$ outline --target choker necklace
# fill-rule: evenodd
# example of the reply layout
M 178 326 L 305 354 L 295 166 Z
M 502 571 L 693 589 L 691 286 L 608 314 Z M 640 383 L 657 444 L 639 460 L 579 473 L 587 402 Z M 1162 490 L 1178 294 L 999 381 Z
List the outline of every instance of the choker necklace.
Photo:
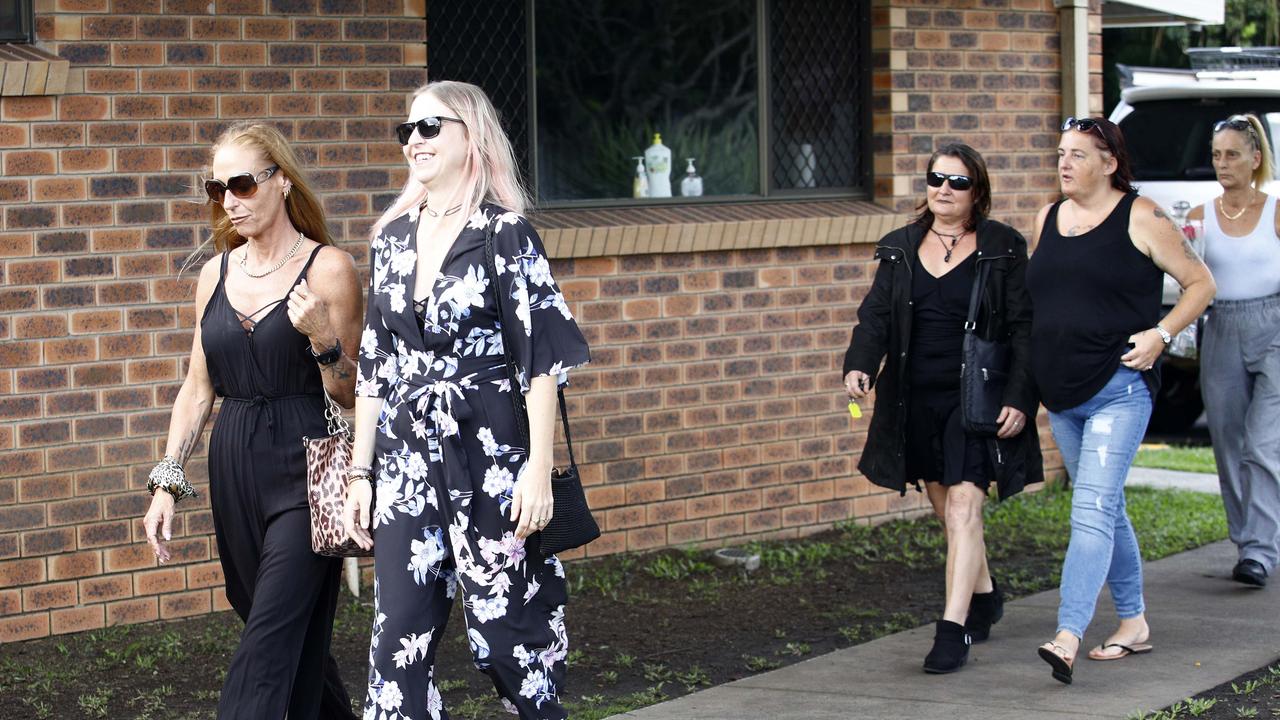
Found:
M 246 246 L 245 251 L 240 260 L 239 264 L 243 272 L 250 277 L 257 279 L 264 277 L 278 270 L 292 258 L 300 247 L 304 239 L 304 233 L 299 231 L 297 239 L 287 254 L 271 268 L 259 274 L 250 271 L 247 267 L 247 261 L 248 249 Z
M 1219 210 L 1221 211 L 1224 217 L 1231 221 L 1234 221 L 1241 217 L 1251 205 L 1256 196 L 1256 188 L 1249 201 L 1245 203 L 1237 213 L 1233 216 L 1225 210 L 1225 206 L 1223 202 L 1223 196 L 1219 196 L 1218 201 Z
M 944 262 L 950 263 L 953 253 L 960 240 L 968 233 L 964 230 L 958 234 L 944 234 L 931 227 L 930 230 L 937 236 L 945 251 Z M 948 238 L 952 241 L 949 247 L 943 238 Z
M 434 218 L 443 216 L 447 217 L 460 211 L 462 205 L 461 203 L 441 212 L 431 208 L 427 201 L 424 201 L 422 207 L 429 216 Z

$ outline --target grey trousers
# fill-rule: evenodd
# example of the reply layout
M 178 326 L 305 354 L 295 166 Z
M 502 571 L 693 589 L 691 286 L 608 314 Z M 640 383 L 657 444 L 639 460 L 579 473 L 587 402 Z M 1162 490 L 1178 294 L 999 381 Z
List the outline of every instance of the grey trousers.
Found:
M 1254 559 L 1272 574 L 1280 560 L 1280 294 L 1255 299 L 1238 301 L 1215 301 L 1206 325 L 1201 351 L 1201 385 L 1231 539 L 1238 546 L 1239 560 Z

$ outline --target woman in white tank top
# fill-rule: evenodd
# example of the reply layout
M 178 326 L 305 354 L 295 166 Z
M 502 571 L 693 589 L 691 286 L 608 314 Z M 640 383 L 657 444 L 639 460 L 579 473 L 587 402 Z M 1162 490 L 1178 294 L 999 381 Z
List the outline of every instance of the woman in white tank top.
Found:
M 1273 177 L 1272 152 L 1261 121 L 1253 115 L 1235 116 L 1214 125 L 1212 163 L 1224 193 L 1213 202 L 1193 209 L 1187 220 L 1203 220 L 1206 262 L 1215 277 L 1217 293 L 1201 345 L 1201 384 L 1231 539 L 1238 547 L 1238 561 L 1232 570 L 1232 579 L 1253 587 L 1263 587 L 1280 560 L 1280 302 L 1280 225 L 1276 199 L 1260 190 Z

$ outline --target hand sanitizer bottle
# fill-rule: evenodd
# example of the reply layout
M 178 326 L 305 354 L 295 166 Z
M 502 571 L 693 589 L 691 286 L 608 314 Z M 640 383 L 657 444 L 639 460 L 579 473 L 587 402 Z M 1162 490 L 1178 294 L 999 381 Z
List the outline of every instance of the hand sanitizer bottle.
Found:
M 662 143 L 660 133 L 655 133 L 653 143 L 644 153 L 644 159 L 648 175 L 649 197 L 672 197 L 672 192 L 670 178 L 672 151 Z
M 695 158 L 687 158 L 688 163 L 686 173 L 681 183 L 681 195 L 687 197 L 697 197 L 703 195 L 703 186 L 702 179 L 696 172 L 694 165 Z
M 645 169 L 643 156 L 633 156 L 637 161 L 633 183 L 633 198 L 644 198 L 649 197 L 649 187 L 647 175 Z

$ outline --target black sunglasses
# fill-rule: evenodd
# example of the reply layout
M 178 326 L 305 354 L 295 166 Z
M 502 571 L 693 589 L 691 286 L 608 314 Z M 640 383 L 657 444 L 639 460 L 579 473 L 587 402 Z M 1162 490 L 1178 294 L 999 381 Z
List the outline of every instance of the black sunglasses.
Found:
M 424 140 L 435 138 L 439 135 L 444 121 L 463 123 L 462 119 L 440 116 L 428 116 L 412 122 L 407 122 L 396 126 L 396 136 L 401 145 L 407 145 L 415 129 Z
M 943 186 L 944 182 L 949 182 L 953 191 L 966 191 L 972 188 L 973 184 L 972 178 L 964 175 L 946 174 L 934 171 L 926 173 L 926 182 L 930 187 L 939 188 Z
M 1101 122 L 1097 120 L 1089 118 L 1081 118 L 1069 117 L 1062 123 L 1061 130 L 1064 132 L 1074 129 L 1084 133 L 1095 131 L 1096 136 L 1102 139 L 1108 151 L 1114 154 L 1115 152 L 1110 140 L 1102 129 Z
M 270 178 L 279 168 L 274 165 L 256 174 L 245 172 L 232 176 L 224 183 L 215 179 L 206 179 L 204 185 L 207 195 L 212 202 L 220 204 L 224 201 L 225 194 L 228 190 L 236 197 L 242 199 L 252 198 L 256 193 L 259 184 Z
M 1213 133 L 1215 135 L 1225 129 L 1230 129 L 1242 132 L 1253 133 L 1253 125 L 1246 119 L 1237 117 L 1234 117 L 1216 122 L 1213 127 Z

